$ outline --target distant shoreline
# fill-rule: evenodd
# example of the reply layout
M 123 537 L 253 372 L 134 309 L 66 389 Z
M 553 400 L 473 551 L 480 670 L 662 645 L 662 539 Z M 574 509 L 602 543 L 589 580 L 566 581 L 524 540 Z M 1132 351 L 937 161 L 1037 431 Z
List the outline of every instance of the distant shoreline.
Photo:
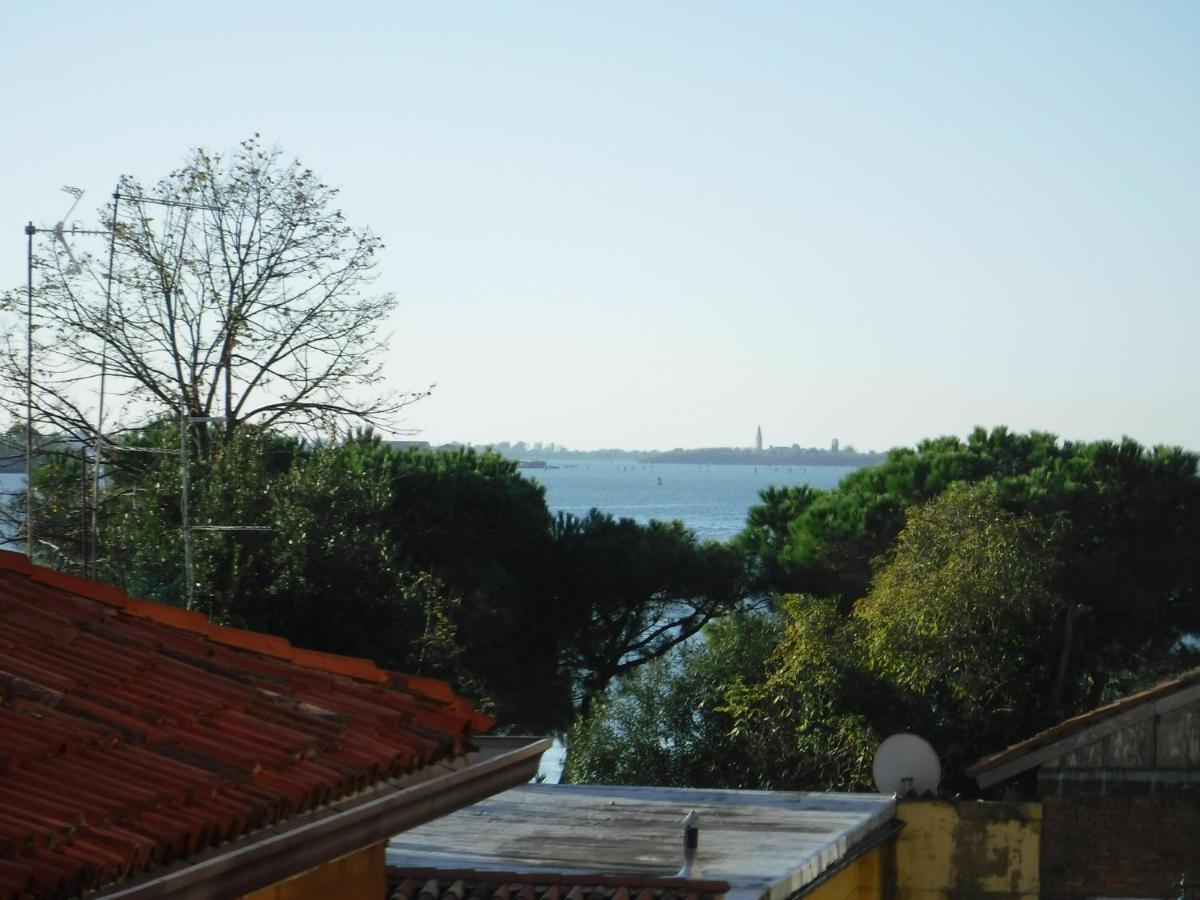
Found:
M 638 461 L 645 463 L 700 464 L 790 466 L 866 467 L 884 462 L 888 456 L 884 453 L 861 453 L 851 450 L 825 450 L 813 448 L 773 448 L 761 450 L 734 448 L 711 448 L 703 449 L 663 451 L 642 455 Z
M 775 447 L 759 450 L 748 448 L 704 448 L 663 451 L 635 451 L 610 449 L 594 451 L 576 451 L 542 446 L 522 447 L 507 445 L 488 445 L 490 449 L 526 468 L 550 468 L 584 462 L 609 461 L 644 465 L 663 464 L 771 466 L 797 466 L 861 468 L 886 462 L 887 453 L 858 452 L 853 449 L 832 449 L 789 447 Z M 431 449 L 452 449 L 456 445 L 429 448 Z
M 807 448 L 796 445 L 788 447 L 776 446 L 762 449 L 730 447 L 679 449 L 665 451 L 624 450 L 615 448 L 595 450 L 571 450 L 554 445 L 499 442 L 495 444 L 475 445 L 480 449 L 488 449 L 527 468 L 553 468 L 574 463 L 608 461 L 642 464 L 671 464 L 799 466 L 861 468 L 886 462 L 887 452 L 860 452 L 851 447 Z M 433 445 L 423 441 L 388 441 L 390 445 L 399 451 L 414 450 L 453 451 L 468 445 L 457 443 Z

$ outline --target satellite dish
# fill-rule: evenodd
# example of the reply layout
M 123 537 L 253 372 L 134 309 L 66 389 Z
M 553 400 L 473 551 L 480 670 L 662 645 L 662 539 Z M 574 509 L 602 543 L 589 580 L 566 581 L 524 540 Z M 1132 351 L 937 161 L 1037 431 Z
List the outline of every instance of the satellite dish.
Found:
M 877 750 L 873 765 L 873 774 L 876 787 L 881 793 L 907 795 L 911 793 L 920 794 L 936 791 L 940 782 L 941 768 L 937 753 L 927 741 L 914 734 L 900 733 L 888 737 Z

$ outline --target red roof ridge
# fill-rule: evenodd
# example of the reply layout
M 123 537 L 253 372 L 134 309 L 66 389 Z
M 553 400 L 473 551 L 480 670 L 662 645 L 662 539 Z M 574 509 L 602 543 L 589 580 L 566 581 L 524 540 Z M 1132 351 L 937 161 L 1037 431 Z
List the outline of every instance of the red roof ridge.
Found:
M 22 554 L 0 550 L 0 569 L 23 575 L 38 583 L 106 604 L 127 614 L 201 636 L 217 643 L 281 659 L 306 668 L 377 684 L 392 683 L 388 673 L 369 659 L 294 647 L 286 638 L 216 624 L 202 613 L 159 602 L 130 597 L 115 587 L 75 575 L 61 572 L 32 563 Z M 449 684 L 433 679 L 404 675 L 406 682 L 430 696 L 452 702 L 458 699 Z M 477 713 L 474 724 L 477 728 L 489 719 Z

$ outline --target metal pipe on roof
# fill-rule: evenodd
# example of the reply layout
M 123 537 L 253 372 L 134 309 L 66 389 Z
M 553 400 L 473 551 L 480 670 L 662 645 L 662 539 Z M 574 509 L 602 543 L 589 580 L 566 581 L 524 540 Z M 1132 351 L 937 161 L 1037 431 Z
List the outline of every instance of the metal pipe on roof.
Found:
M 683 865 L 676 877 L 681 878 L 690 878 L 694 876 L 696 869 L 696 860 L 698 852 L 699 817 L 693 808 L 683 819 L 683 836 L 684 858 Z

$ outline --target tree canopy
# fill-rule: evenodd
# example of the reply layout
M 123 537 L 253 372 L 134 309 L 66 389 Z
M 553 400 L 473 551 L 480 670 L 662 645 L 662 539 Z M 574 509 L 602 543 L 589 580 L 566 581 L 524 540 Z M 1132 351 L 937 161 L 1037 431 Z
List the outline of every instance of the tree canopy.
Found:
M 1012 514 L 1000 505 L 995 483 L 985 482 L 970 486 L 957 484 L 922 506 L 910 510 L 895 547 L 878 568 L 868 595 L 856 604 L 852 621 L 861 633 L 864 666 L 893 686 L 905 709 L 903 726 L 931 738 L 949 763 L 966 762 L 994 748 L 1005 746 L 1052 723 L 1063 712 L 1055 707 L 1055 679 L 1066 678 L 1062 642 L 1064 612 L 1062 600 L 1050 589 L 1055 563 L 1048 536 L 1033 516 Z
M 395 450 L 369 431 L 332 443 L 308 444 L 270 429 L 246 425 L 212 443 L 209 454 L 193 461 L 191 475 L 192 523 L 200 526 L 242 523 L 264 526 L 267 531 L 199 531 L 194 534 L 195 603 L 218 621 L 282 635 L 304 647 L 374 658 L 386 666 L 446 678 L 489 705 L 506 727 L 559 732 L 617 676 L 659 658 L 738 602 L 741 570 L 738 555 L 727 545 L 701 541 L 679 523 L 640 524 L 594 512 L 582 518 L 549 515 L 542 486 L 518 473 L 516 463 L 486 450 Z M 109 511 L 99 529 L 99 576 L 137 595 L 177 603 L 184 596 L 178 458 L 158 452 L 178 445 L 180 424 L 170 418 L 117 439 L 131 460 L 103 481 L 102 499 Z M 86 538 L 77 503 L 81 461 L 54 457 L 37 474 L 45 508 L 44 532 L 56 540 L 55 565 L 79 572 Z
M 886 464 L 850 474 L 834 491 L 768 488 L 737 541 L 755 594 L 770 594 L 778 638 L 768 645 L 742 644 L 733 656 L 729 640 L 711 641 L 701 653 L 685 647 L 649 671 L 617 683 L 572 735 L 584 749 L 570 769 L 596 779 L 652 782 L 673 765 L 735 787 L 856 788 L 868 787 L 870 757 L 880 738 L 900 729 L 925 734 L 938 746 L 951 785 L 961 765 L 1120 693 L 1196 663 L 1194 636 L 1200 629 L 1196 546 L 1200 546 L 1200 489 L 1196 455 L 1174 448 L 1145 449 L 1133 441 L 1069 443 L 1041 433 L 1018 435 L 999 429 L 892 451 Z M 691 755 L 700 728 L 706 729 L 703 753 L 723 761 L 717 767 Z M 705 698 L 703 714 L 675 715 L 698 697 Z M 738 671 L 733 678 L 705 680 L 704 672 Z
M 740 560 L 731 547 L 715 542 L 702 543 L 682 523 L 652 521 L 646 526 L 594 510 L 582 519 L 560 514 L 554 530 L 554 552 L 556 605 L 565 631 L 565 663 L 575 677 L 582 711 L 617 677 L 664 655 L 667 651 L 698 633 L 710 620 L 733 609 L 740 600 Z
M 994 482 L 998 502 L 1010 512 L 1035 516 L 1049 532 L 1056 565 L 1049 585 L 1071 617 L 1068 673 L 1060 685 L 1062 703 L 1071 708 L 1098 702 L 1110 685 L 1127 684 L 1132 673 L 1171 656 L 1182 637 L 1200 630 L 1200 561 L 1193 549 L 1200 544 L 1200 486 L 1196 454 L 1176 448 L 1145 448 L 1134 441 L 1062 442 L 1048 433 L 1016 434 L 998 427 L 990 432 L 977 428 L 965 441 L 949 436 L 890 451 L 886 464 L 851 473 L 835 488 L 793 508 L 793 498 L 782 492 L 765 492 L 738 543 L 748 551 L 748 565 L 762 592 L 804 592 L 838 598 L 844 613 L 869 591 L 877 559 L 893 547 L 909 508 L 938 496 L 957 483 Z
M 747 742 L 733 736 L 734 721 L 726 707 L 728 692 L 736 685 L 761 683 L 780 637 L 779 616 L 767 611 L 739 609 L 708 624 L 702 639 L 679 644 L 667 655 L 621 676 L 576 720 L 567 738 L 568 752 L 564 780 L 575 782 L 740 788 L 767 787 L 775 776 L 775 764 L 764 768 L 749 766 Z

